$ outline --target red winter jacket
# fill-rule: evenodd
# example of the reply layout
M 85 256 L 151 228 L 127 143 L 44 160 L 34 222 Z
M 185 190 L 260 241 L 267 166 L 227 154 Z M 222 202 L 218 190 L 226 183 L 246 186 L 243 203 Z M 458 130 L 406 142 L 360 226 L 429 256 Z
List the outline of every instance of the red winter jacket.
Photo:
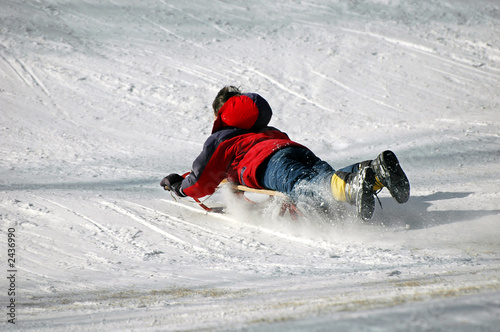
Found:
M 232 97 L 222 106 L 214 123 L 212 134 L 206 141 L 202 152 L 194 161 L 191 173 L 183 180 L 180 190 L 181 194 L 195 198 L 201 197 L 212 194 L 223 179 L 226 178 L 230 181 L 254 188 L 264 188 L 258 183 L 257 176 L 260 165 L 273 153 L 282 148 L 289 146 L 303 146 L 290 140 L 287 134 L 282 132 L 275 128 L 267 126 L 272 116 L 272 111 L 266 100 L 257 94 L 250 93 Z

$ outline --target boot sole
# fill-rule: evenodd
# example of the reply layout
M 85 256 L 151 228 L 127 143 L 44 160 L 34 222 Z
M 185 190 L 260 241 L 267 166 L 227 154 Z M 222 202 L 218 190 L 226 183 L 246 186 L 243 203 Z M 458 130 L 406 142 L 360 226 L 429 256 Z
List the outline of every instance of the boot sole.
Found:
M 357 206 L 356 206 L 358 218 L 367 221 L 372 218 L 375 206 L 375 202 L 373 190 L 373 187 L 375 183 L 375 172 L 370 168 L 368 167 L 361 171 L 365 173 L 363 179 L 363 185 L 362 189 L 359 193 L 360 197 L 357 198 L 356 202 L 358 202 Z
M 381 156 L 380 165 L 381 171 L 384 179 L 379 179 L 389 191 L 392 196 L 397 202 L 401 204 L 407 202 L 410 196 L 410 186 L 409 181 L 406 175 L 402 169 L 396 156 L 392 151 L 384 151 Z

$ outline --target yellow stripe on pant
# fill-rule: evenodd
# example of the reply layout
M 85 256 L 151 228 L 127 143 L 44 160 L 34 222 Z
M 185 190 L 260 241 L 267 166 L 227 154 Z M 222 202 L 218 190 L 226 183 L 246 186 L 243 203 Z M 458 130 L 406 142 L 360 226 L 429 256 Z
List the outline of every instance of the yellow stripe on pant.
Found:
M 346 182 L 335 174 L 332 176 L 331 183 L 331 191 L 335 200 L 340 201 L 347 201 L 345 190 Z
M 331 191 L 333 196 L 336 201 L 343 201 L 350 202 L 351 198 L 346 196 L 346 182 L 336 174 L 335 173 L 332 177 L 331 182 Z M 373 187 L 374 192 L 375 192 L 385 187 L 384 186 L 381 182 L 380 182 L 378 178 L 376 178 L 375 184 Z

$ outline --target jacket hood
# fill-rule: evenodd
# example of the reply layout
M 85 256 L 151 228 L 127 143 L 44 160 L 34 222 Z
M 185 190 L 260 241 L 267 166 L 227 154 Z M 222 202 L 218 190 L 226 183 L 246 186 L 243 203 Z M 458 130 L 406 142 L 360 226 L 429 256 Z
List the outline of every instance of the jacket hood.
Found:
M 272 109 L 265 99 L 255 93 L 248 93 L 240 95 L 234 96 L 226 101 L 219 111 L 213 126 L 212 133 L 226 127 L 232 127 L 254 131 L 257 131 L 267 126 L 271 120 L 272 114 Z

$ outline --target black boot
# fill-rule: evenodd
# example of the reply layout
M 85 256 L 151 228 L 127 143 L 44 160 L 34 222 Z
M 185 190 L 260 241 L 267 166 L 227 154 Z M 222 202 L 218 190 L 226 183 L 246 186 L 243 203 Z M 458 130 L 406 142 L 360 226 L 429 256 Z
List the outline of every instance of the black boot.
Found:
M 380 189 L 380 184 L 387 187 L 393 198 L 399 203 L 403 203 L 407 202 L 410 196 L 410 185 L 406 175 L 402 169 L 396 156 L 392 151 L 384 151 L 371 162 L 371 167 L 375 173 L 378 186 Z
M 350 174 L 349 178 L 346 182 L 345 187 L 345 193 L 346 201 L 351 204 L 356 206 L 357 215 L 359 219 L 366 221 L 372 218 L 375 206 L 374 192 L 373 188 L 375 184 L 375 174 L 372 168 L 368 167 L 364 167 L 357 173 Z

